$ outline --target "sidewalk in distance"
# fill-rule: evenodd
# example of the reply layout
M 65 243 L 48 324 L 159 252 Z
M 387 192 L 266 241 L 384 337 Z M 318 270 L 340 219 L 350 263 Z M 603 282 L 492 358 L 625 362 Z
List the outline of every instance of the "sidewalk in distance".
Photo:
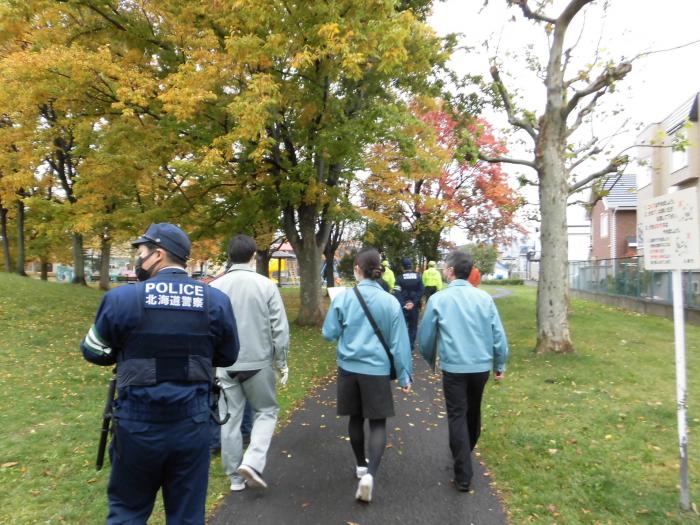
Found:
M 439 375 L 430 374 L 421 359 L 414 358 L 414 391 L 407 395 L 396 389 L 394 393 L 396 416 L 387 420 L 388 444 L 375 483 L 373 501 L 369 504 L 362 504 L 354 499 L 357 483 L 354 458 L 347 437 L 347 417 L 337 418 L 335 404 L 335 382 L 315 391 L 273 440 L 264 477 L 270 487 L 265 491 L 250 489 L 228 495 L 209 521 L 211 525 L 237 525 L 241 523 L 325 525 L 350 523 L 364 525 L 391 523 L 400 524 L 450 524 L 499 525 L 507 523 L 506 514 L 492 487 L 486 471 L 476 457 L 472 493 L 459 493 L 452 484 L 452 463 L 448 445 L 446 416 Z M 481 440 L 489 440 L 488 433 L 482 433 Z M 485 400 L 489 397 L 489 384 L 486 389 Z

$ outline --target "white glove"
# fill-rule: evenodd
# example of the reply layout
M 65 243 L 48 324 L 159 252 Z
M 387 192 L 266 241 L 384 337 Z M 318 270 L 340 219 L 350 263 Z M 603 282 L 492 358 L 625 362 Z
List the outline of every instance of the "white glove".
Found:
M 285 386 L 287 383 L 289 375 L 289 370 L 288 366 L 284 366 L 284 367 L 277 368 L 277 373 L 279 377 L 279 381 L 282 386 Z

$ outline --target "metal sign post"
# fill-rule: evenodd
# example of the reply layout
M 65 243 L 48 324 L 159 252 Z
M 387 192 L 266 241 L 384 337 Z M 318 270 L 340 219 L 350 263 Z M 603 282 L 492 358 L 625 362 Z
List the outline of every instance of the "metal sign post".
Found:
M 688 473 L 686 401 L 687 397 L 685 338 L 684 307 L 682 284 L 682 270 L 672 270 L 673 311 L 674 315 L 675 354 L 676 374 L 677 406 L 677 421 L 679 440 L 680 474 L 680 505 L 683 510 L 690 510 Z
M 644 240 L 644 262 L 646 270 L 671 270 L 673 299 L 677 400 L 677 419 L 679 439 L 680 487 L 680 507 L 686 511 L 690 510 L 688 475 L 688 444 L 686 410 L 687 389 L 686 372 L 684 301 L 682 282 L 682 270 L 700 270 L 700 222 L 696 188 L 691 188 L 645 201 L 641 206 L 640 230 Z

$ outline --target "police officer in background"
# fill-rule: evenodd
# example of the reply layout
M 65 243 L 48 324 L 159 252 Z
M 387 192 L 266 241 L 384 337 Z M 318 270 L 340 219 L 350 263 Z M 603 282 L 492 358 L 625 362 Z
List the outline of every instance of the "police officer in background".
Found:
M 109 507 L 107 523 L 145 524 L 151 514 L 158 490 L 162 488 L 167 524 L 204 524 L 210 455 L 209 442 L 210 393 L 215 367 L 232 365 L 237 359 L 239 344 L 235 320 L 229 299 L 222 293 L 188 277 L 185 268 L 190 252 L 191 244 L 186 234 L 173 224 L 162 223 L 149 226 L 146 233 L 131 244 L 139 251 L 135 269 L 139 284 L 115 288 L 104 295 L 94 323 L 80 346 L 85 359 L 99 365 L 117 365 L 118 398 L 113 407 L 114 436 L 110 450 L 112 469 L 107 491 Z
M 399 300 L 404 312 L 404 316 L 407 324 L 411 349 L 413 348 L 417 332 L 420 303 L 425 291 L 421 275 L 412 269 L 412 261 L 408 258 L 403 258 L 401 262 L 403 273 L 396 280 L 396 296 Z

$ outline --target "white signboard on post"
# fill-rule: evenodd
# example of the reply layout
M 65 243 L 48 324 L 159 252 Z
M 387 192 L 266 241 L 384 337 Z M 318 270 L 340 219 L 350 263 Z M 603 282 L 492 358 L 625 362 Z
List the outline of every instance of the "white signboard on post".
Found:
M 700 269 L 700 223 L 698 212 L 697 192 L 695 188 L 691 188 L 674 193 L 657 197 L 641 203 L 640 210 L 640 229 L 643 239 L 645 270 L 689 270 Z
M 677 419 L 679 439 L 680 474 L 680 505 L 683 510 L 690 510 L 688 477 L 687 432 L 686 406 L 687 392 L 684 317 L 684 301 L 682 281 L 682 270 L 700 270 L 700 222 L 698 212 L 697 192 L 695 187 L 651 199 L 642 203 L 639 208 L 640 218 L 638 230 L 642 237 L 644 252 L 645 270 L 672 270 L 672 280 L 677 390 Z

